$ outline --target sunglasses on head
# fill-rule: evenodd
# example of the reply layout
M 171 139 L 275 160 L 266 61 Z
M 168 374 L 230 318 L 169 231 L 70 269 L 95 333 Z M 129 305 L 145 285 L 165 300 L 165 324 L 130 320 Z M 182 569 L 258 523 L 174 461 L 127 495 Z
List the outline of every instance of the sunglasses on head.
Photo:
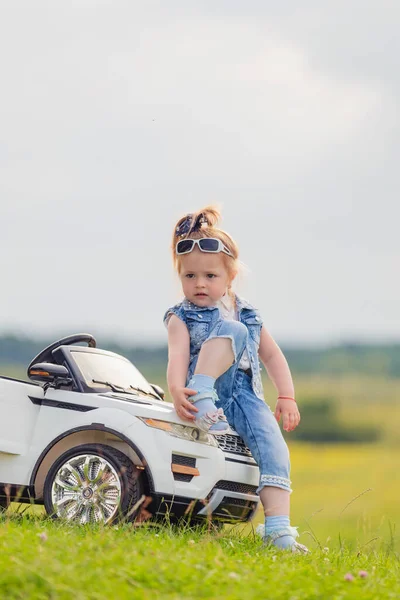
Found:
M 215 238 L 202 238 L 200 239 L 186 239 L 178 241 L 176 245 L 176 254 L 181 255 L 190 253 L 197 245 L 202 252 L 210 253 L 214 253 L 223 252 L 229 256 L 233 256 L 230 250 L 219 239 Z

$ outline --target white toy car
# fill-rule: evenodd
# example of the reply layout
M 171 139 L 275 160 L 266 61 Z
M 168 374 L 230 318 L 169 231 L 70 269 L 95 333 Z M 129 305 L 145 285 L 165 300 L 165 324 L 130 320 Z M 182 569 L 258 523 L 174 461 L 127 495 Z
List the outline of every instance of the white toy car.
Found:
M 29 382 L 0 376 L 0 506 L 6 508 L 10 501 L 44 503 L 47 514 L 77 522 L 114 522 L 119 519 L 135 519 L 145 506 L 147 517 L 161 518 L 168 514 L 169 519 L 183 518 L 196 522 L 210 518 L 222 522 L 237 522 L 250 520 L 257 509 L 259 470 L 249 450 L 236 433 L 214 436 L 205 433 L 177 416 L 172 404 L 164 402 L 162 389 L 148 382 L 130 361 L 117 354 L 96 348 L 96 340 L 90 334 L 75 334 L 54 342 L 35 357 L 28 367 Z

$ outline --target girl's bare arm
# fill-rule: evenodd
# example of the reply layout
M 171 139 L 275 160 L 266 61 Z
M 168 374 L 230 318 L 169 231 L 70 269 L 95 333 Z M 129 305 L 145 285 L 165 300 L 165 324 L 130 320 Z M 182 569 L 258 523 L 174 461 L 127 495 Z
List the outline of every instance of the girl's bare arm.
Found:
M 267 330 L 263 326 L 261 330 L 259 353 L 260 359 L 267 371 L 268 375 L 277 391 L 279 396 L 286 396 L 294 399 L 294 385 L 289 367 L 285 357 L 281 350 Z M 283 422 L 283 428 L 287 431 L 293 431 L 300 421 L 300 415 L 296 403 L 292 400 L 278 399 L 275 411 L 275 416 L 278 422 L 282 416 Z
M 278 345 L 266 329 L 266 328 L 262 326 L 261 333 L 259 351 L 259 356 L 267 371 L 269 376 L 273 383 L 278 393 L 278 395 L 294 397 L 294 387 L 292 378 L 288 364 L 284 355 Z
M 190 338 L 188 330 L 185 324 L 176 316 L 172 315 L 168 322 L 168 356 L 167 379 L 168 387 L 174 403 L 177 414 L 183 419 L 190 420 L 194 420 L 193 412 L 198 412 L 194 405 L 187 400 L 188 396 L 196 394 L 196 392 L 185 387 L 190 357 Z

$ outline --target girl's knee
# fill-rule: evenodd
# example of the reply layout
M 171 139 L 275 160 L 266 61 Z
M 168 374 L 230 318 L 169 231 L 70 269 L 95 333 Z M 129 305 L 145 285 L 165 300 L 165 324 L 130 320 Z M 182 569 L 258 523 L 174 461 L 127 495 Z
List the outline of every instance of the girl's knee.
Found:
M 246 326 L 242 323 L 237 321 L 228 321 L 224 320 L 220 322 L 212 333 L 210 337 L 225 338 L 230 340 L 232 349 L 234 362 L 238 360 L 246 347 L 247 337 L 248 334 Z
M 237 348 L 241 347 L 245 345 L 248 333 L 247 328 L 244 324 L 238 321 L 233 321 L 223 320 L 217 329 L 217 335 L 224 337 L 230 337 L 235 340 L 235 344 Z

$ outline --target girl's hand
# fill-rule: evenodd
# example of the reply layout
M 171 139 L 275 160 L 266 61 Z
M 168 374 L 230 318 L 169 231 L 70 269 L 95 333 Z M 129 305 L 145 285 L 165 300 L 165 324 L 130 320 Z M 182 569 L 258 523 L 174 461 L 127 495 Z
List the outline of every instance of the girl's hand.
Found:
M 178 388 L 171 392 L 173 399 L 173 403 L 176 411 L 179 417 L 184 420 L 188 420 L 192 421 L 195 420 L 195 415 L 192 414 L 192 412 L 198 412 L 198 410 L 193 403 L 188 400 L 188 397 L 197 394 L 197 391 L 187 388 Z
M 278 399 L 276 406 L 274 415 L 277 421 L 279 422 L 282 415 L 283 429 L 288 432 L 292 431 L 296 428 L 300 421 L 300 414 L 296 402 L 292 400 L 282 399 Z

